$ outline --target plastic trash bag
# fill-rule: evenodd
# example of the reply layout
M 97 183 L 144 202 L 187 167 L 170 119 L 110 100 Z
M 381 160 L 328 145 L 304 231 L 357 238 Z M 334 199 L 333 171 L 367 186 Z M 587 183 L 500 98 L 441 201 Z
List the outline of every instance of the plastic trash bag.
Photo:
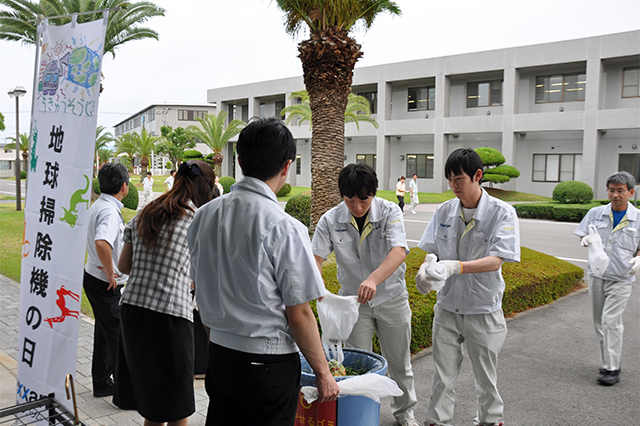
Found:
M 344 356 L 342 350 L 342 345 L 348 338 L 359 316 L 359 308 L 357 300 L 357 296 L 341 296 L 330 293 L 317 303 L 317 310 L 322 330 L 322 343 L 328 360 L 336 359 L 340 365 L 344 362 Z
M 394 380 L 382 375 L 372 373 L 345 379 L 338 382 L 340 390 L 338 395 L 346 395 L 363 396 L 371 399 L 380 404 L 381 398 L 388 396 L 399 396 L 403 395 L 403 391 L 399 388 Z M 300 389 L 307 402 L 312 403 L 318 399 L 318 392 L 316 387 L 310 386 L 305 386 Z
M 591 224 L 589 226 L 588 262 L 591 270 L 597 277 L 602 277 L 606 270 L 609 264 L 609 259 L 604 250 L 603 243 L 595 225 Z
M 426 295 L 432 290 L 438 292 L 443 288 L 446 281 L 434 279 L 429 276 L 429 272 L 436 274 L 444 275 L 444 265 L 438 265 L 437 258 L 434 254 L 429 253 L 426 257 L 427 265 L 426 269 L 422 272 L 423 266 L 415 279 L 416 287 L 421 293 Z

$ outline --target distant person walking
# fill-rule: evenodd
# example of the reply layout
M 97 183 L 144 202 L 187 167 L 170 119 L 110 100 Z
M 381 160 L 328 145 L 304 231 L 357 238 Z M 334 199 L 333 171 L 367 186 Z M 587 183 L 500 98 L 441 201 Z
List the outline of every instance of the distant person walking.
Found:
M 219 195 L 223 195 L 224 191 L 224 188 L 222 184 L 220 184 L 218 175 L 216 177 L 215 184 L 219 192 Z
M 419 203 L 418 193 L 417 174 L 413 174 L 411 180 L 409 184 L 410 196 L 411 203 L 410 208 L 411 213 L 414 214 L 418 214 L 416 213 L 415 208 Z
M 171 169 L 170 174 L 170 176 L 165 179 L 164 184 L 165 188 L 165 192 L 167 192 L 171 190 L 173 186 L 176 173 L 176 171 L 175 169 Z
M 142 210 L 153 198 L 153 185 L 154 181 L 153 181 L 151 172 L 147 172 L 145 177 L 143 180 L 143 193 L 142 202 L 138 209 L 138 210 Z
M 404 211 L 404 207 L 405 203 L 404 198 L 407 191 L 406 190 L 405 183 L 404 183 L 406 179 L 405 176 L 401 176 L 398 180 L 396 187 L 396 195 L 398 199 L 398 205 L 403 213 L 402 214 L 406 213 Z
M 635 177 L 625 171 L 612 174 L 607 180 L 607 192 L 610 203 L 604 206 L 594 207 L 587 213 L 574 233 L 580 237 L 582 246 L 587 247 L 594 243 L 597 238 L 589 234 L 589 226 L 594 224 L 609 260 L 608 267 L 601 276 L 595 275 L 590 262 L 587 277 L 592 305 L 593 320 L 597 339 L 600 347 L 601 365 L 597 379 L 600 384 L 610 386 L 619 382 L 621 370 L 620 366 L 624 327 L 622 317 L 640 266 L 640 259 L 638 255 L 640 248 L 640 211 L 628 201 L 635 193 Z
M 170 426 L 187 426 L 187 418 L 195 411 L 193 380 L 194 374 L 194 330 L 190 272 L 190 260 L 186 234 L 197 209 L 213 198 L 215 173 L 204 161 L 193 160 L 181 164 L 177 173 L 174 188 L 151 202 L 127 224 L 124 234 L 124 245 L 118 264 L 119 270 L 131 274 L 121 299 L 121 323 L 118 346 L 118 365 L 116 366 L 114 404 L 123 409 L 135 409 L 144 417 L 146 426 L 168 422 Z

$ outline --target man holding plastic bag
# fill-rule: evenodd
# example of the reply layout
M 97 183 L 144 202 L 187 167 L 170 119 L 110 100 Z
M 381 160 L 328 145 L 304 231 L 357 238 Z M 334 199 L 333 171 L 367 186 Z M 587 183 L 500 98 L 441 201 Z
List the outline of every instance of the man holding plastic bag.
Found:
M 346 342 L 346 347 L 353 347 L 371 351 L 374 330 L 379 337 L 382 354 L 387 360 L 389 374 L 405 394 L 392 399 L 391 408 L 394 416 L 401 426 L 419 426 L 413 415 L 413 409 L 417 402 L 410 358 L 411 326 L 411 315 L 404 275 L 406 267 L 404 261 L 408 251 L 401 211 L 392 203 L 375 196 L 378 184 L 375 170 L 365 163 L 347 165 L 339 174 L 338 183 L 343 202 L 323 215 L 319 221 L 312 242 L 313 250 L 318 267 L 321 272 L 323 262 L 331 252 L 335 252 L 337 267 L 337 278 L 341 285 L 340 294 L 357 296 L 360 304 L 358 320 Z
M 589 210 L 574 233 L 580 237 L 582 246 L 589 248 L 589 268 L 587 278 L 592 304 L 594 325 L 601 352 L 601 366 L 597 380 L 601 385 L 610 386 L 619 381 L 623 330 L 622 316 L 634 282 L 636 274 L 640 268 L 640 258 L 637 253 L 640 248 L 640 235 L 638 229 L 640 225 L 640 211 L 628 201 L 635 193 L 635 179 L 629 172 L 617 172 L 607 178 L 607 192 L 610 204 Z

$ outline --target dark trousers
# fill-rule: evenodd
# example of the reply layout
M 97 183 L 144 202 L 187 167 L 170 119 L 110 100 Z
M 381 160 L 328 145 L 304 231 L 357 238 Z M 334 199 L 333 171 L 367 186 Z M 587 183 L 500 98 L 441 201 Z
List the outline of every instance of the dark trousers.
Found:
M 109 283 L 89 275 L 85 270 L 83 282 L 84 291 L 92 307 L 95 319 L 94 334 L 94 343 L 91 372 L 94 392 L 109 389 L 112 385 L 111 378 L 115 365 L 120 317 L 120 307 L 121 285 L 113 290 L 107 290 Z
M 301 372 L 300 359 L 298 353 L 282 355 L 269 355 L 253 354 L 237 351 L 210 342 L 209 351 L 209 365 L 205 380 L 206 391 L 210 399 L 206 422 L 206 426 L 230 425 L 247 426 L 293 426 L 295 419 Z
M 404 195 L 402 196 L 397 196 L 398 200 L 398 204 L 401 210 L 402 212 L 405 204 L 404 198 Z

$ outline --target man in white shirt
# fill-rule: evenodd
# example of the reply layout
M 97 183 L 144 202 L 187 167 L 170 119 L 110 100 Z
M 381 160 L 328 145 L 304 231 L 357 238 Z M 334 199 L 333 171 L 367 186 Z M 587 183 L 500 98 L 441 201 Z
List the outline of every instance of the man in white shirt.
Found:
M 172 187 L 174 183 L 174 179 L 176 174 L 176 170 L 175 169 L 171 169 L 170 174 L 170 176 L 165 179 L 164 184 L 165 188 L 165 192 L 168 192 Z
M 139 210 L 142 210 L 148 203 L 152 201 L 153 197 L 153 181 L 151 172 L 147 172 L 145 177 L 143 180 L 143 193 L 141 205 L 139 206 Z
M 409 184 L 410 194 L 411 205 L 410 206 L 410 210 L 412 214 L 417 214 L 416 210 L 415 212 L 415 207 L 419 204 L 418 191 L 417 178 L 417 174 L 413 174 L 412 178 Z
M 111 377 L 115 366 L 120 315 L 120 291 L 127 277 L 119 272 L 116 267 L 123 244 L 122 240 L 125 224 L 121 214 L 122 200 L 129 192 L 129 175 L 123 164 L 107 163 L 99 170 L 98 179 L 102 194 L 90 208 L 87 241 L 87 259 L 83 281 L 85 293 L 92 307 L 95 319 L 94 332 L 94 345 L 92 359 L 92 376 L 94 396 L 99 397 L 113 395 L 113 381 Z
M 520 251 L 518 218 L 512 206 L 487 194 L 480 186 L 483 164 L 478 154 L 471 149 L 458 149 L 451 153 L 445 164 L 445 174 L 456 197 L 440 205 L 428 225 L 418 246 L 429 253 L 437 255 L 439 261 L 430 267 L 425 259 L 416 278 L 416 287 L 425 294 L 432 288 L 439 288 L 432 332 L 434 372 L 432 394 L 428 407 L 426 425 L 452 425 L 455 400 L 455 386 L 463 356 L 461 342 L 465 342 L 474 373 L 478 408 L 474 424 L 484 426 L 502 426 L 504 405 L 497 388 L 497 367 L 498 355 L 507 333 L 506 323 L 502 309 L 502 301 L 505 285 L 501 272 L 501 262 L 520 262 Z
M 302 352 L 314 371 L 321 403 L 336 399 L 339 389 L 329 370 L 321 343 L 316 320 L 308 302 L 326 294 L 321 276 L 316 267 L 306 227 L 283 211 L 275 195 L 284 184 L 296 152 L 295 140 L 282 122 L 273 118 L 252 120 L 240 133 L 237 145 L 238 160 L 244 176 L 228 195 L 213 200 L 198 210 L 188 232 L 188 240 L 191 258 L 191 274 L 196 286 L 196 297 L 203 324 L 210 328 L 209 365 L 204 385 L 210 398 L 206 425 L 294 425 L 301 371 L 298 349 Z
M 405 280 L 405 257 L 408 252 L 402 214 L 395 204 L 375 196 L 378 184 L 375 170 L 365 163 L 346 165 L 339 174 L 338 185 L 343 201 L 323 215 L 319 221 L 312 242 L 316 262 L 321 272 L 323 262 L 331 252 L 335 252 L 338 280 L 341 284 L 340 295 L 357 295 L 360 303 L 359 317 L 346 343 L 346 347 L 354 347 L 371 351 L 374 331 L 379 337 L 382 354 L 388 361 L 390 377 L 395 381 L 403 392 L 402 396 L 394 397 L 391 404 L 394 417 L 401 426 L 420 426 L 414 418 L 413 409 L 417 402 L 410 356 L 411 330 L 411 312 Z
M 609 259 L 608 267 L 601 276 L 596 275 L 590 263 L 587 278 L 592 305 L 593 321 L 600 350 L 601 366 L 597 380 L 601 385 L 610 386 L 620 382 L 620 366 L 624 326 L 622 320 L 623 314 L 640 266 L 640 259 L 638 255 L 640 248 L 640 211 L 628 201 L 635 193 L 635 177 L 625 171 L 615 173 L 607 178 L 607 189 L 609 204 L 591 209 L 583 219 L 574 233 L 580 237 L 582 246 L 587 247 L 594 242 L 594 236 L 589 235 L 589 225 L 593 224 L 602 241 L 604 250 Z

